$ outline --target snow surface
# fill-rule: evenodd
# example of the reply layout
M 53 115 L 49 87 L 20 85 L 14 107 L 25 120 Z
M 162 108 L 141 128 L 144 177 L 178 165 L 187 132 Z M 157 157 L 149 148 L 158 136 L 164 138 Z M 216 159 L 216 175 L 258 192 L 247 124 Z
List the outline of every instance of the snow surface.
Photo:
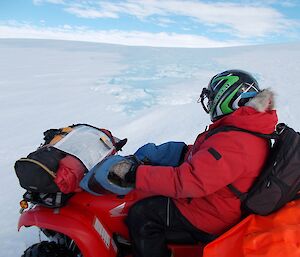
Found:
M 18 234 L 17 228 L 19 205 L 23 191 L 19 186 L 13 167 L 15 160 L 36 149 L 42 140 L 42 132 L 49 128 L 56 128 L 75 123 L 89 123 L 93 125 L 110 129 L 117 137 L 128 137 L 129 141 L 123 154 L 130 154 L 143 144 L 149 142 L 160 143 L 172 140 L 184 141 L 191 144 L 199 132 L 203 131 L 210 119 L 196 102 L 203 86 L 207 84 L 211 76 L 226 69 L 237 68 L 246 70 L 254 74 L 258 79 L 262 88 L 269 87 L 273 88 L 277 94 L 277 103 L 280 120 L 300 130 L 300 109 L 298 105 L 300 97 L 300 89 L 298 79 L 300 71 L 300 43 L 275 45 L 206 49 L 155 48 L 147 47 L 133 47 L 92 43 L 43 40 L 0 39 L 0 116 L 1 120 L 0 133 L 0 163 L 1 171 L 0 188 L 1 192 L 0 243 L 0 256 L 20 256 L 23 251 L 35 239 L 24 229 Z

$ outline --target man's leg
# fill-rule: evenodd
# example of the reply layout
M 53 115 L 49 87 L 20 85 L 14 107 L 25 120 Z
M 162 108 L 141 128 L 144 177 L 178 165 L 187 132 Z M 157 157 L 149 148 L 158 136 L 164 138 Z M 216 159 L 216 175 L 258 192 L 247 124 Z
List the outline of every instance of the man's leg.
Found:
M 202 232 L 193 227 L 181 214 L 173 202 L 169 198 L 161 196 L 154 196 L 156 197 L 147 198 L 140 201 L 131 207 L 126 221 L 128 226 L 133 246 L 133 257 L 170 257 L 170 251 L 167 247 L 167 242 L 186 244 L 194 244 L 200 241 L 206 242 L 212 240 L 212 236 L 204 232 Z

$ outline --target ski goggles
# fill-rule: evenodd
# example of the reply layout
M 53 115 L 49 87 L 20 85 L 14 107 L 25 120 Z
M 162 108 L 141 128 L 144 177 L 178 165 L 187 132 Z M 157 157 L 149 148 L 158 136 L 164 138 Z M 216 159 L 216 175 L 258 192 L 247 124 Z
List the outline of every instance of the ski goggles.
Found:
M 208 113 L 210 112 L 213 100 L 213 95 L 214 95 L 212 91 L 204 87 L 202 90 L 202 91 L 198 100 L 197 99 L 197 103 L 201 103 L 203 108 L 204 109 L 206 113 Z

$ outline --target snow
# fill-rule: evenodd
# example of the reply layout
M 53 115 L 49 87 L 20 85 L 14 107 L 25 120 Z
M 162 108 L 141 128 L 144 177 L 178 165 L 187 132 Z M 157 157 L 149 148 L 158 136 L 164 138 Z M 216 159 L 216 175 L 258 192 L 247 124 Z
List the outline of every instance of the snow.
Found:
M 0 116 L 1 120 L 0 133 L 1 146 L 0 151 L 1 176 L 0 183 L 1 197 L 0 242 L 0 256 L 20 256 L 23 251 L 34 240 L 27 228 L 19 234 L 17 230 L 19 202 L 24 191 L 20 188 L 13 168 L 14 162 L 36 148 L 42 140 L 42 132 L 49 128 L 56 128 L 75 123 L 89 123 L 93 125 L 110 129 L 118 137 L 128 137 L 129 141 L 123 154 L 130 154 L 143 144 L 149 142 L 160 143 L 171 140 L 184 141 L 191 144 L 199 132 L 202 132 L 210 119 L 197 102 L 201 90 L 215 73 L 228 69 L 235 68 L 244 69 L 256 75 L 262 88 L 270 87 L 277 93 L 277 102 L 279 119 L 300 130 L 298 99 L 300 99 L 300 88 L 298 82 L 298 77 L 300 70 L 300 43 L 226 48 L 208 49 L 134 47 L 80 42 L 19 39 L 0 39 Z

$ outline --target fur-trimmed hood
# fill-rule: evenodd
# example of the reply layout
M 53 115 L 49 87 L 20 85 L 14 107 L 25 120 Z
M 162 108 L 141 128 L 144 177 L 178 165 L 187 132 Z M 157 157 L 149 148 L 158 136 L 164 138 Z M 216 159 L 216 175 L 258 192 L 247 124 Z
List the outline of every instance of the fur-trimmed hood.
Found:
M 278 121 L 277 115 L 274 109 L 274 93 L 269 89 L 265 89 L 260 92 L 245 105 L 239 108 L 232 113 L 216 121 L 210 125 L 210 129 L 221 126 L 234 126 L 257 132 L 261 133 L 268 134 L 273 132 Z
M 264 112 L 270 110 L 274 110 L 275 106 L 274 92 L 269 89 L 265 89 L 260 92 L 253 98 L 248 102 L 244 105 L 251 107 L 255 109 L 259 112 Z

